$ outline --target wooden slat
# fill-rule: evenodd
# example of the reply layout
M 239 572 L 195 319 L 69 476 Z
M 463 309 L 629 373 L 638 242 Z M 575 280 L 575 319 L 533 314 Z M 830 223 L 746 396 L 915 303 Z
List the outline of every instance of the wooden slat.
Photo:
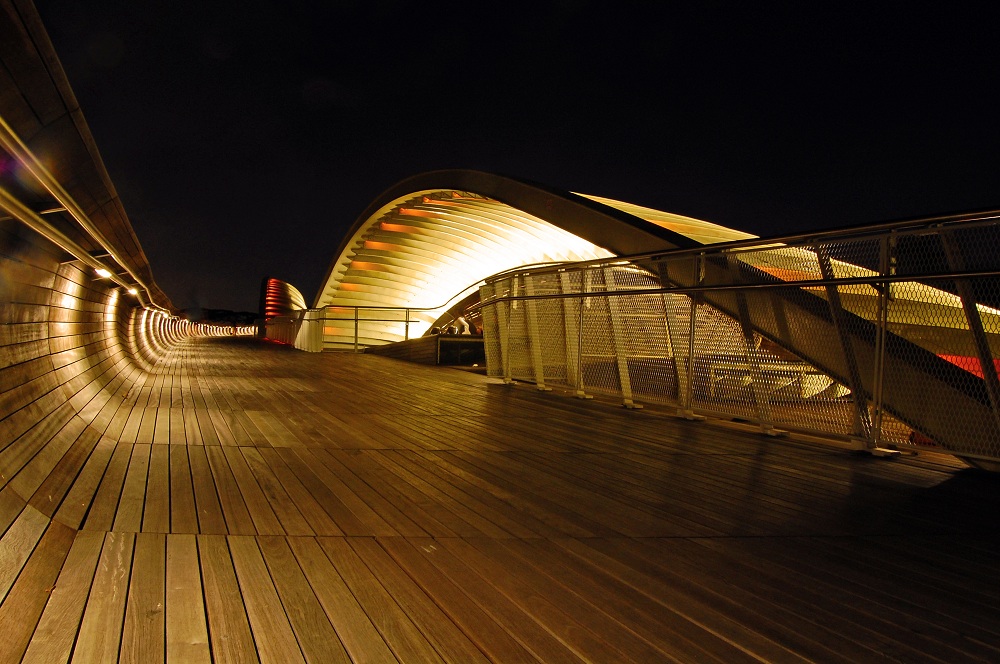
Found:
M 7 596 L 0 606 L 0 625 L 4 626 L 4 636 L 0 641 L 0 662 L 15 662 L 21 660 L 53 589 L 57 578 L 71 548 L 76 531 L 57 523 L 51 523 L 27 562 Z
M 104 538 L 104 544 L 73 652 L 73 658 L 78 660 L 100 662 L 113 661 L 118 658 L 132 561 L 135 534 L 108 532 Z
M 188 533 L 198 533 L 198 524 L 191 473 L 186 445 L 169 445 L 170 485 L 170 514 L 171 532 Z
M 206 447 L 205 450 L 217 488 L 217 492 L 227 525 L 227 532 L 231 534 L 257 534 L 254 524 L 229 465 L 222 447 Z
M 111 529 L 116 513 L 123 485 L 130 461 L 133 446 L 125 445 L 120 445 L 116 447 L 88 511 L 84 528 L 90 530 L 106 531 Z
M 202 664 L 212 661 L 209 642 L 196 539 L 194 535 L 169 535 L 166 542 L 165 628 L 166 658 L 168 662 L 182 664 Z
M 259 537 L 258 542 L 285 613 L 298 641 L 306 661 L 313 664 L 344 662 L 351 662 L 333 626 L 295 559 L 284 538 L 274 537 Z
M 157 533 L 141 533 L 136 536 L 133 562 L 120 649 L 120 663 L 155 664 L 164 661 L 165 645 L 165 545 L 165 536 Z
M 432 593 L 434 600 L 448 616 L 476 645 L 490 660 L 500 662 L 529 662 L 538 661 L 517 640 L 513 635 L 501 626 L 456 585 L 424 558 L 408 538 L 380 538 L 379 543 L 403 570 L 428 593 Z
M 2 603 L 8 592 L 30 556 L 36 544 L 44 533 L 49 521 L 48 517 L 29 506 L 23 509 L 18 517 L 0 539 L 0 603 Z
M 416 625 L 442 658 L 452 662 L 487 662 L 485 655 L 449 618 L 437 605 L 386 553 L 375 541 L 369 538 L 353 538 L 346 541 L 405 612 L 408 618 Z
M 221 448 L 251 517 L 258 534 L 284 534 L 284 531 L 268 500 L 246 462 L 239 448 L 225 447 Z
M 137 532 L 141 529 L 144 507 L 150 455 L 150 445 L 134 445 L 121 496 L 116 512 L 113 529 L 122 531 Z
M 351 549 L 343 538 L 319 538 L 319 542 L 334 565 L 371 620 L 394 653 L 401 661 L 438 662 L 444 661 L 441 656 L 400 607 L 392 599 L 386 590 L 358 556 Z
M 209 463 L 203 447 L 189 447 L 188 453 L 197 508 L 199 532 L 207 534 L 226 534 L 226 524 Z
M 77 534 L 61 572 L 58 577 L 23 659 L 25 663 L 48 664 L 67 661 L 71 654 L 90 591 L 98 561 L 101 555 L 105 533 L 81 531 Z
M 288 535 L 314 535 L 314 532 L 269 465 L 255 448 L 244 447 L 239 450 L 281 526 Z
M 311 587 L 351 658 L 355 662 L 394 662 L 396 659 L 358 600 L 348 587 L 329 559 L 313 538 L 288 538 L 288 542 Z
M 228 542 L 246 610 L 259 654 L 263 661 L 291 664 L 305 661 L 261 554 L 255 539 L 250 536 L 229 536 Z
M 255 644 L 225 537 L 220 535 L 198 535 L 198 548 L 204 588 L 205 606 L 208 622 L 212 656 L 215 662 L 241 664 L 259 661 Z

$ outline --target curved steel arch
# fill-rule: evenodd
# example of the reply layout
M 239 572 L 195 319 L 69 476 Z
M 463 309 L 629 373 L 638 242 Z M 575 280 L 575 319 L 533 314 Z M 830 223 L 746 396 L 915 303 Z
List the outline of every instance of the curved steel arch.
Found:
M 404 180 L 384 192 L 360 215 L 342 241 L 316 295 L 313 306 L 346 305 L 428 307 L 459 299 L 483 278 L 500 271 L 538 262 L 582 260 L 680 248 L 693 248 L 705 243 L 754 237 L 707 222 L 606 199 L 565 192 L 531 182 L 485 172 L 466 170 L 446 170 L 424 173 Z M 436 316 L 427 312 L 425 323 L 429 325 Z

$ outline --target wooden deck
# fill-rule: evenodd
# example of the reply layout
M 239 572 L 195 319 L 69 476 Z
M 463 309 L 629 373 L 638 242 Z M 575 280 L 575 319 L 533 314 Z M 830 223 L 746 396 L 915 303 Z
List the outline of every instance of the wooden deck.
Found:
M 703 423 L 509 386 L 473 373 L 410 364 L 371 355 L 301 353 L 251 342 L 224 339 L 186 342 L 132 387 L 125 379 L 118 397 L 87 404 L 95 418 L 89 427 L 46 432 L 46 445 L 24 460 L 0 455 L 4 489 L 0 493 L 0 661 L 59 662 L 483 662 L 1000 661 L 1000 571 L 996 551 L 1000 483 L 940 456 L 880 460 Z

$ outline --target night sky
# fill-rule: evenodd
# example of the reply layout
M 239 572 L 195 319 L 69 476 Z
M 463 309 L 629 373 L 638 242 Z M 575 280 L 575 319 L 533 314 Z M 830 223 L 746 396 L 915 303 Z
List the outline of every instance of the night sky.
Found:
M 761 235 L 769 235 L 1000 205 L 1000 130 L 996 88 L 1000 83 L 1000 49 L 992 3 L 789 3 L 781 9 L 762 3 L 623 3 L 575 1 L 516 3 L 183 1 L 119 2 L 35 0 L 157 280 L 177 306 L 256 310 L 260 279 L 267 274 L 294 283 L 310 303 L 345 231 L 377 195 L 408 175 L 443 168 L 477 168 L 696 217 Z

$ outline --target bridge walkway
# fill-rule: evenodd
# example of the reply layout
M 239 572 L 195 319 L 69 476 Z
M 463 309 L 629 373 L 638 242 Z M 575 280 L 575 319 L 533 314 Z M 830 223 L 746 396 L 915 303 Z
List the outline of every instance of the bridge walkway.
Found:
M 0 490 L 0 661 L 280 662 L 773 661 L 995 661 L 1000 658 L 1000 570 L 995 549 L 1000 498 L 995 480 L 936 454 L 881 460 L 797 441 L 768 439 L 738 426 L 688 422 L 657 412 L 537 393 L 531 386 L 506 386 L 475 373 L 411 364 L 369 355 L 300 353 L 243 339 L 185 341 L 117 400 L 93 404 L 98 413 L 87 430 L 59 432 L 39 454 L 62 454 L 58 461 L 31 462 Z M 31 468 L 52 469 L 33 478 Z

